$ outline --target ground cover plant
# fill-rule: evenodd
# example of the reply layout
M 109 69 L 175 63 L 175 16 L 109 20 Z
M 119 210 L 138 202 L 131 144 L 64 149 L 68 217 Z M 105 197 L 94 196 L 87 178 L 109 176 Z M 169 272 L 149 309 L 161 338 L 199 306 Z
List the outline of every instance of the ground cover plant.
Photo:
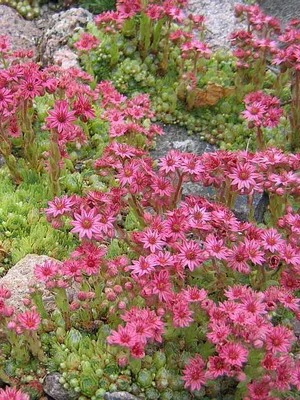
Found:
M 6 163 L 0 171 L 0 193 L 10 194 L 11 198 L 1 200 L 0 251 L 7 267 L 29 251 L 45 252 L 60 259 L 36 265 L 34 271 L 39 287 L 30 284 L 23 300 L 23 309 L 15 309 L 11 304 L 14 293 L 0 286 L 0 317 L 1 327 L 0 378 L 7 386 L 0 390 L 0 399 L 42 399 L 44 377 L 51 372 L 60 373 L 60 382 L 73 399 L 102 399 L 107 392 L 126 391 L 142 399 L 230 399 L 261 400 L 298 399 L 300 392 L 299 346 L 293 328 L 294 319 L 299 319 L 300 245 L 299 240 L 300 154 L 269 146 L 280 132 L 281 126 L 289 126 L 289 147 L 297 147 L 293 127 L 297 125 L 297 95 L 294 91 L 298 68 L 297 47 L 282 47 L 277 55 L 279 65 L 289 62 L 287 56 L 292 51 L 294 65 L 287 68 L 276 89 L 256 80 L 260 69 L 260 78 L 270 62 L 253 54 L 251 45 L 240 32 L 233 40 L 241 40 L 240 51 L 246 52 L 234 68 L 229 64 L 230 86 L 239 87 L 240 102 L 237 114 L 245 121 L 244 127 L 255 139 L 240 151 L 219 151 L 199 155 L 172 150 L 156 161 L 149 153 L 164 130 L 155 121 L 155 91 L 142 94 L 138 84 L 124 91 L 114 79 L 97 81 L 93 56 L 87 59 L 87 52 L 103 45 L 103 36 L 82 35 L 75 43 L 88 67 L 88 73 L 78 69 L 63 70 L 57 66 L 42 68 L 31 60 L 32 52 L 12 51 L 7 37 L 0 38 L 3 68 L 0 72 L 0 151 Z M 191 68 L 202 71 L 204 77 L 210 70 L 208 46 L 198 43 L 199 58 L 186 42 L 184 49 L 191 63 L 181 62 L 186 74 L 172 94 L 175 106 L 180 100 L 183 107 L 194 109 L 196 100 L 206 98 L 211 86 L 227 88 L 213 81 L 203 86 L 189 86 L 186 80 Z M 172 34 L 173 19 L 183 18 L 181 5 L 168 4 L 169 19 L 150 22 L 143 13 L 138 52 L 147 59 L 149 47 L 160 46 L 154 39 L 163 35 L 164 39 L 158 52 L 162 57 L 154 68 L 163 76 L 166 59 L 172 64 L 167 36 Z M 139 10 L 138 3 L 117 3 L 118 11 L 96 17 L 97 24 L 107 24 L 106 18 L 116 21 L 107 34 L 117 35 L 118 23 L 130 31 L 139 21 L 139 15 L 134 20 L 125 17 Z M 241 8 L 237 12 L 247 13 L 256 31 L 258 18 L 268 33 L 269 25 L 278 26 L 255 8 Z M 214 201 L 193 194 L 183 195 L 186 184 L 210 188 Z M 249 212 L 248 221 L 242 221 L 231 211 L 240 197 L 246 200 Z M 262 196 L 268 198 L 268 208 L 259 219 L 255 211 L 256 200 Z M 297 22 L 292 22 L 284 42 L 298 43 Z M 203 18 L 189 17 L 191 27 L 203 24 Z M 282 90 L 291 90 L 286 105 L 281 101 Z M 152 8 L 161 12 L 167 7 L 165 3 Z M 123 63 L 121 53 L 115 66 Z M 113 36 L 112 46 L 118 43 L 117 36 Z M 205 108 L 208 116 L 216 110 Z
M 236 17 L 246 21 L 249 28 L 232 33 L 230 38 L 233 48 L 232 52 L 211 50 L 205 40 L 205 17 L 185 14 L 186 1 L 180 2 L 165 1 L 150 3 L 119 1 L 117 5 L 117 11 L 103 13 L 95 18 L 95 26 L 90 26 L 90 36 L 75 44 L 82 56 L 82 61 L 89 72 L 93 71 L 97 79 L 111 79 L 122 93 L 141 92 L 150 92 L 156 114 L 155 118 L 167 123 L 177 123 L 187 126 L 190 133 L 197 132 L 202 140 L 207 140 L 213 144 L 218 143 L 223 149 L 234 149 L 243 148 L 248 141 L 251 149 L 256 150 L 256 140 L 246 123 L 242 123 L 240 114 L 244 109 L 243 100 L 246 94 L 263 90 L 269 95 L 277 96 L 285 111 L 274 119 L 272 127 L 279 126 L 271 131 L 266 124 L 263 129 L 270 145 L 286 146 L 295 149 L 300 147 L 297 139 L 299 112 L 299 79 L 297 70 L 299 47 L 299 20 L 294 19 L 286 29 L 281 28 L 279 20 L 265 15 L 257 5 L 237 5 L 236 10 Z M 94 35 L 101 43 L 92 40 Z

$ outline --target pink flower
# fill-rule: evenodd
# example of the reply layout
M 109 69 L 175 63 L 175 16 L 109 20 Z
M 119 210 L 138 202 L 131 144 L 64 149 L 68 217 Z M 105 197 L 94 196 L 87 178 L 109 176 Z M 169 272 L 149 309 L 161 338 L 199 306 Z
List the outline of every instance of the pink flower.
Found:
M 205 385 L 206 381 L 205 374 L 205 364 L 201 356 L 197 354 L 194 358 L 190 359 L 189 364 L 186 364 L 185 368 L 183 371 L 184 375 L 182 379 L 185 381 L 185 388 L 190 388 L 190 390 L 200 390 L 201 386 Z
M 0 88 L 0 112 L 7 109 L 13 105 L 14 105 L 14 98 L 13 94 L 10 89 L 3 87 L 4 88 Z
M 38 330 L 41 322 L 41 318 L 40 314 L 33 309 L 34 310 L 24 312 L 17 315 L 17 319 L 21 326 L 23 328 L 27 330 Z
M 300 364 L 299 360 L 296 364 L 296 366 L 293 370 L 292 372 L 291 383 L 296 386 L 298 391 L 300 391 Z
M 232 172 L 227 176 L 232 179 L 232 186 L 237 186 L 237 189 L 243 192 L 244 191 L 246 190 L 248 192 L 257 189 L 257 184 L 256 180 L 259 176 L 259 175 L 256 171 L 255 167 L 249 163 L 245 162 L 246 163 L 238 163 L 236 167 L 232 168 Z
M 50 116 L 46 118 L 47 123 L 47 127 L 50 129 L 56 129 L 60 133 L 69 129 L 73 129 L 71 128 L 75 126 L 71 123 L 76 120 L 75 113 L 75 111 L 70 111 L 69 108 L 69 104 L 67 100 L 60 100 L 55 103 L 54 109 L 48 112 Z
M 178 249 L 179 251 L 178 257 L 182 262 L 184 266 L 187 266 L 192 272 L 195 268 L 200 267 L 200 266 L 205 259 L 204 255 L 204 251 L 203 251 L 198 243 L 194 241 L 190 240 L 191 241 L 186 241 L 181 245 L 180 245 Z
M 80 240 L 81 239 L 85 237 L 92 239 L 93 235 L 97 234 L 99 233 L 101 228 L 100 221 L 100 215 L 95 215 L 95 209 L 92 209 L 88 212 L 83 209 L 82 208 L 80 213 L 74 213 L 74 216 L 75 220 L 70 223 L 75 227 L 70 231 L 76 233 L 80 234 L 79 235 Z
M 143 257 L 145 256 L 140 256 L 138 260 L 133 261 L 133 265 L 129 266 L 128 268 L 132 270 L 134 274 L 136 274 L 139 276 L 147 275 L 153 271 L 154 269 L 152 258 L 151 256 Z
M 269 398 L 270 386 L 269 382 L 267 380 L 264 380 L 260 381 L 255 381 L 249 384 L 248 385 L 249 394 L 251 399 L 256 400 L 264 400 Z
M 140 237 L 140 242 L 144 243 L 143 244 L 144 249 L 149 249 L 151 253 L 154 253 L 162 250 L 165 243 L 162 239 L 161 236 L 158 231 L 155 230 L 151 228 L 146 228 L 142 233 Z
M 11 49 L 11 43 L 10 45 L 9 37 L 7 36 L 0 36 L 0 52 L 4 54 L 9 52 L 8 51 Z
M 249 274 L 251 270 L 250 267 L 247 262 L 249 260 L 249 256 L 246 247 L 242 242 L 237 246 L 233 245 L 232 250 L 229 250 L 229 255 L 227 259 L 229 267 L 240 272 L 245 274 Z
M 110 336 L 108 336 L 107 340 L 109 344 L 114 344 L 126 347 L 132 347 L 136 342 L 136 333 L 134 328 L 132 324 L 124 327 L 123 328 L 120 324 L 118 327 L 118 331 L 112 330 Z
M 248 351 L 245 347 L 238 343 L 228 343 L 224 345 L 223 344 L 219 351 L 219 355 L 224 359 L 226 363 L 232 366 L 238 367 L 242 367 L 244 362 L 246 362 L 248 357 Z
M 30 76 L 29 74 L 25 77 L 26 78 L 21 80 L 19 86 L 19 90 L 22 96 L 26 99 L 34 99 L 35 97 L 44 95 L 45 91 L 40 78 L 32 73 Z
M 57 263 L 53 261 L 49 261 L 47 260 L 41 265 L 37 264 L 34 269 L 34 273 L 36 278 L 41 281 L 46 282 L 56 275 L 58 273 L 59 267 Z
M 153 294 L 157 294 L 159 298 L 160 301 L 167 301 L 172 293 L 172 285 L 170 282 L 170 275 L 168 271 L 160 271 L 154 275 L 151 282 L 153 286 L 152 290 Z
M 271 353 L 284 352 L 288 352 L 291 348 L 293 340 L 295 339 L 293 333 L 287 328 L 284 326 L 278 325 L 276 326 L 271 328 L 266 338 L 266 346 L 267 350 L 273 352 Z
M 213 379 L 213 380 L 219 377 L 219 376 L 228 375 L 230 371 L 229 366 L 225 361 L 224 359 L 218 356 L 210 356 L 209 359 L 209 366 L 208 370 L 205 375 L 207 379 Z
M 175 327 L 188 327 L 193 320 L 192 315 L 193 315 L 193 311 L 189 310 L 189 303 L 183 300 L 180 300 L 176 302 L 176 304 L 172 307 L 173 317 L 173 323 Z
M 9 388 L 8 386 L 4 389 L 0 389 L 0 400 L 30 400 L 30 399 L 29 395 L 24 393 L 20 390 L 17 390 L 17 388 Z
M 45 210 L 47 215 L 55 218 L 61 215 L 63 215 L 69 213 L 73 210 L 74 203 L 73 199 L 66 195 L 61 197 L 55 197 L 54 201 L 49 201 L 48 203 L 49 207 Z
M 80 40 L 75 43 L 74 42 L 74 46 L 79 50 L 84 51 L 89 51 L 98 47 L 101 42 L 100 41 L 97 37 L 91 34 L 87 33 L 83 33 L 80 38 Z
M 206 238 L 205 244 L 205 248 L 211 257 L 214 257 L 220 260 L 225 259 L 226 259 L 229 254 L 229 253 L 228 249 L 224 246 L 224 241 L 221 239 L 217 239 L 214 234 L 209 234 Z
M 262 234 L 261 243 L 265 249 L 270 251 L 273 253 L 279 250 L 281 246 L 285 243 L 281 236 L 276 229 L 272 228 L 269 228 L 271 229 L 265 230 Z

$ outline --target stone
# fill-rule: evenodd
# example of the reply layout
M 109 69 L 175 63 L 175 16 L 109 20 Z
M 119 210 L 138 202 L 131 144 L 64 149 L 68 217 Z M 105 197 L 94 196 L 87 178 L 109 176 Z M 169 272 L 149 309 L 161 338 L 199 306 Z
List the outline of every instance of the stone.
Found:
M 207 29 L 206 36 L 206 41 L 214 48 L 230 48 L 229 34 L 237 30 L 243 29 L 247 26 L 237 20 L 234 15 L 234 6 L 238 3 L 243 3 L 243 1 L 231 0 L 190 0 L 187 11 L 196 15 L 204 15 L 206 19 L 206 25 Z
M 53 296 L 45 287 L 43 283 L 37 280 L 34 274 L 34 269 L 36 264 L 42 264 L 46 261 L 54 261 L 59 263 L 61 262 L 47 256 L 41 255 L 29 254 L 22 259 L 8 271 L 6 275 L 0 279 L 0 285 L 2 285 L 9 289 L 12 293 L 12 297 L 5 302 L 10 306 L 14 306 L 17 311 L 24 309 L 23 300 L 29 293 L 29 285 L 36 285 L 42 290 L 44 303 L 47 310 L 51 311 L 55 308 L 55 304 Z M 74 298 L 75 290 L 73 289 L 67 289 L 70 302 Z
M 62 374 L 56 372 L 48 374 L 45 378 L 43 386 L 44 392 L 54 400 L 70 400 L 74 398 L 74 394 L 70 393 L 67 389 L 66 390 L 60 382 L 60 378 L 62 377 Z
M 18 49 L 22 49 L 33 50 L 36 54 L 37 50 L 37 45 L 38 41 L 42 34 L 42 32 L 36 25 L 34 21 L 29 21 L 24 19 L 13 9 L 9 7 L 4 5 L 0 5 L 0 29 L 1 35 L 6 35 L 10 37 L 11 44 L 14 50 Z
M 139 399 L 135 396 L 129 393 L 124 391 L 122 391 L 118 392 L 107 393 L 104 395 L 104 399 L 107 400 L 137 400 Z
M 296 18 L 300 18 L 300 7 L 299 0 L 291 0 L 287 1 L 277 0 L 258 0 L 258 3 L 266 14 L 274 16 L 278 18 L 282 21 L 283 25 L 287 24 L 291 19 Z
M 211 145 L 204 141 L 200 141 L 196 133 L 192 136 L 188 136 L 186 128 L 176 125 L 163 125 L 164 135 L 158 137 L 156 143 L 156 148 L 150 152 L 152 157 L 155 159 L 165 156 L 171 149 L 174 149 L 183 152 L 187 152 L 196 154 L 200 155 L 207 152 L 213 152 L 217 150 L 216 146 Z
M 93 22 L 93 14 L 82 8 L 71 8 L 71 9 L 52 15 L 47 23 L 48 27 L 44 32 L 39 45 L 40 59 L 44 67 L 56 62 L 64 68 L 79 67 L 78 56 L 69 46 L 69 42 L 75 33 L 80 31 L 84 32 L 87 24 Z

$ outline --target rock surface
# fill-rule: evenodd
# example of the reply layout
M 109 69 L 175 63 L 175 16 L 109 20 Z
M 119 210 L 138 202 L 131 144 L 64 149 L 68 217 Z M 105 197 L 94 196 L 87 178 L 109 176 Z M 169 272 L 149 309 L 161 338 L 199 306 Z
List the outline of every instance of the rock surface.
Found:
M 135 396 L 127 392 L 121 391 L 122 392 L 117 392 L 107 393 L 104 395 L 104 399 L 107 400 L 137 400 L 139 399 Z
M 41 40 L 39 48 L 40 58 L 43 65 L 46 66 L 55 62 L 59 64 L 64 68 L 75 67 L 79 67 L 78 58 L 74 50 L 74 53 L 68 43 L 75 33 L 81 30 L 84 31 L 87 24 L 93 21 L 93 15 L 89 12 L 81 8 L 72 8 L 72 9 L 55 14 L 50 17 L 48 23 L 48 27 L 45 31 Z
M 54 400 L 70 400 L 75 397 L 73 397 L 68 390 L 67 391 L 59 381 L 62 376 L 60 373 L 55 372 L 47 375 L 44 380 L 44 392 Z
M 258 0 L 259 4 L 267 15 L 272 15 L 282 20 L 283 24 L 288 23 L 291 19 L 296 18 L 300 18 L 300 0 L 290 0 L 286 1 L 278 0 Z
M 36 264 L 42 264 L 46 261 L 58 261 L 50 257 L 42 255 L 29 254 L 21 260 L 9 270 L 5 276 L 0 279 L 0 285 L 2 285 L 9 289 L 12 293 L 12 297 L 7 300 L 7 304 L 14 307 L 18 311 L 24 307 L 22 301 L 24 297 L 28 296 L 29 292 L 29 285 L 37 285 L 44 292 L 43 298 L 45 302 L 45 305 L 48 310 L 52 310 L 55 304 L 53 297 L 50 292 L 46 290 L 44 285 L 36 279 L 34 273 L 34 269 Z
M 10 37 L 13 49 L 27 49 L 37 51 L 37 43 L 39 39 L 42 34 L 42 32 L 36 25 L 34 21 L 28 21 L 23 19 L 16 11 L 9 7 L 4 5 L 0 5 L 0 35 L 6 35 Z
M 213 47 L 220 48 L 230 48 L 230 43 L 228 39 L 229 35 L 234 31 L 242 28 L 243 26 L 234 16 L 234 5 L 238 3 L 242 3 L 242 1 L 230 0 L 190 0 L 188 10 L 192 13 L 198 15 L 203 15 L 207 18 L 206 24 L 207 28 L 206 41 Z

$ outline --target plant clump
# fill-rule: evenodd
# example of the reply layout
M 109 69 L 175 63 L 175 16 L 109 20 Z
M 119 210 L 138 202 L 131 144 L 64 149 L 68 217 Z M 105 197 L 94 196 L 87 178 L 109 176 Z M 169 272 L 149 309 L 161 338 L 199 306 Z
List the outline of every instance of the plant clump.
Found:
M 211 49 L 205 41 L 205 17 L 187 14 L 185 10 L 186 2 L 176 2 L 162 1 L 154 4 L 150 3 L 119 1 L 117 5 L 117 11 L 107 11 L 95 17 L 95 25 L 90 27 L 90 37 L 94 36 L 95 46 L 78 48 L 80 41 L 75 44 L 79 51 L 83 65 L 98 79 L 110 79 L 122 93 L 143 92 L 150 93 L 156 115 L 155 119 L 168 123 L 178 123 L 187 127 L 189 133 L 199 132 L 200 138 L 213 144 L 218 143 L 224 149 L 233 149 L 244 148 L 247 143 L 252 150 L 256 149 L 256 141 L 251 129 L 242 120 L 241 113 L 244 109 L 243 98 L 252 92 L 263 90 L 266 94 L 278 97 L 284 111 L 278 122 L 278 128 L 271 131 L 265 127 L 269 145 L 285 146 L 294 149 L 299 148 L 297 120 L 298 67 L 299 63 L 295 55 L 299 46 L 299 20 L 295 19 L 283 30 L 278 19 L 264 15 L 258 5 L 236 5 L 236 17 L 247 21 L 248 29 L 232 33 L 230 40 L 234 48 L 232 52 Z
M 7 386 L 0 390 L 0 399 L 31 400 L 42 399 L 44 378 L 51 373 L 59 374 L 59 382 L 73 399 L 104 399 L 110 392 L 125 391 L 145 400 L 174 400 L 230 398 L 248 400 L 297 400 L 300 394 L 299 347 L 293 321 L 300 318 L 299 299 L 300 275 L 300 154 L 285 149 L 297 150 L 297 121 L 298 21 L 292 21 L 285 33 L 279 32 L 277 20 L 265 16 L 257 6 L 238 6 L 235 11 L 249 20 L 249 30 L 234 34 L 235 58 L 214 54 L 204 40 L 204 17 L 185 16 L 184 3 L 166 2 L 148 4 L 117 2 L 117 10 L 96 16 L 97 27 L 82 34 L 75 43 L 88 72 L 75 68 L 65 70 L 55 65 L 43 68 L 32 61 L 32 52 L 11 50 L 9 38 L 0 36 L 0 55 L 3 67 L 0 71 L 0 151 L 5 163 L 0 172 L 0 261 L 5 269 L 28 252 L 46 253 L 57 258 L 34 265 L 34 275 L 38 285 L 28 281 L 28 292 L 17 310 L 13 305 L 14 293 L 0 284 L 0 378 Z M 244 129 L 249 143 L 239 151 L 219 150 L 211 153 L 195 154 L 172 149 L 157 160 L 150 153 L 164 133 L 161 125 L 154 123 L 168 115 L 177 116 L 172 122 L 190 123 L 202 130 L 204 117 L 209 121 L 213 115 L 215 127 L 225 129 L 231 117 L 232 129 Z M 247 209 L 247 220 L 239 219 L 234 210 L 241 200 Z M 116 80 L 114 75 L 126 65 L 130 79 Z M 257 203 L 267 198 L 267 208 L 257 215 Z M 285 43 L 279 50 L 270 38 L 273 34 Z M 272 63 L 281 66 L 272 76 L 266 70 Z M 199 187 L 208 189 L 210 198 L 197 195 Z M 283 140 L 289 143 L 282 150 L 273 146 Z M 157 110 L 159 99 L 166 105 Z M 158 91 L 159 84 L 167 93 Z M 103 63 L 98 70 L 99 56 Z

